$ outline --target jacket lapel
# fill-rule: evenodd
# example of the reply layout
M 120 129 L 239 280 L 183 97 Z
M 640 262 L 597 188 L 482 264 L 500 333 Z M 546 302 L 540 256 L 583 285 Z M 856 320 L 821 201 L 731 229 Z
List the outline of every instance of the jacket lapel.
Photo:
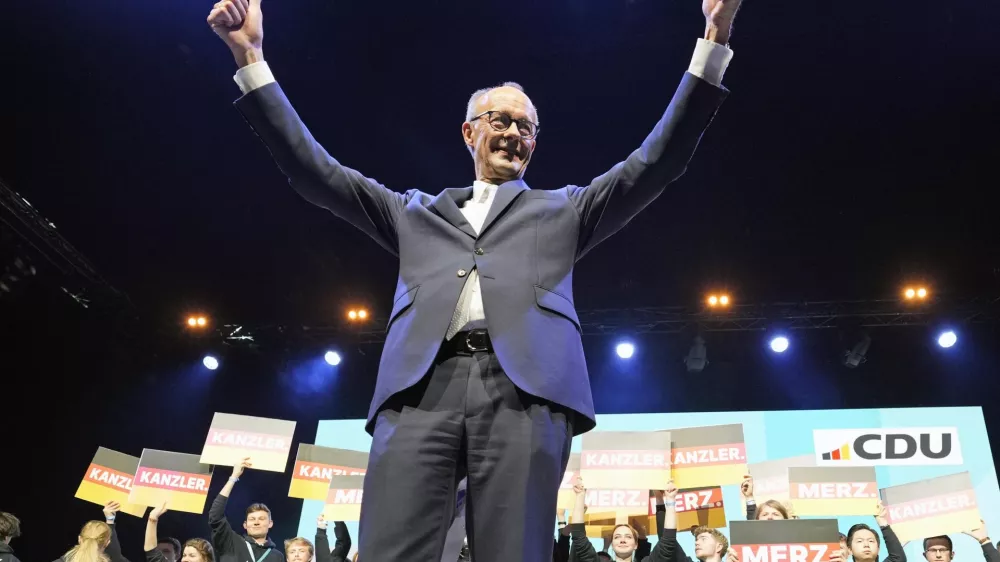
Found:
M 471 198 L 474 190 L 471 186 L 466 188 L 447 188 L 434 198 L 430 205 L 441 217 L 457 228 L 471 237 L 476 238 L 476 233 L 464 216 L 459 208 L 459 204 Z
M 521 193 L 529 189 L 523 180 L 513 180 L 505 183 L 499 186 L 489 211 L 479 234 L 480 237 L 484 235 L 495 221 L 496 221 Z

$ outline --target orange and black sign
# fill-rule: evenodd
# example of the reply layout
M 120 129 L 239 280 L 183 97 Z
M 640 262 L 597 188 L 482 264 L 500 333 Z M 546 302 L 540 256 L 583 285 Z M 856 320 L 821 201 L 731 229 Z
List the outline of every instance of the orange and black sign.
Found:
M 365 475 L 369 456 L 367 452 L 324 447 L 308 444 L 300 444 L 289 489 L 288 496 L 303 499 L 327 500 L 330 481 L 334 476 Z
M 670 479 L 670 446 L 671 432 L 592 432 L 583 435 L 580 471 L 587 487 L 604 490 L 646 490 L 665 489 Z
M 870 515 L 874 512 L 878 497 L 878 490 L 875 467 L 793 467 L 788 469 L 790 499 L 798 516 L 835 516 Z
M 254 469 L 278 472 L 285 472 L 296 422 L 276 419 L 221 413 L 215 413 L 200 459 L 202 463 L 214 465 L 237 466 L 245 457 L 250 457 Z
M 111 501 L 119 502 L 121 506 L 121 511 L 137 517 L 143 517 L 147 506 L 130 503 L 128 500 L 136 470 L 141 459 L 112 450 L 100 447 L 88 468 L 74 497 L 102 506 Z
M 742 423 L 726 425 L 673 429 L 669 432 L 672 440 L 671 463 L 674 483 L 679 489 L 740 484 L 747 471 L 747 461 Z
M 200 462 L 199 455 L 195 455 L 148 449 L 144 449 L 138 465 L 129 500 L 130 502 L 148 506 L 160 506 L 166 501 L 170 510 L 198 513 L 203 513 L 212 475 L 212 467 Z
M 839 549 L 839 532 L 836 519 L 757 521 L 730 521 L 730 541 L 741 562 L 828 562 L 831 554 Z
M 675 508 L 677 516 L 677 529 L 686 530 L 701 526 L 706 526 L 712 528 L 725 528 L 727 524 L 721 487 L 716 486 L 679 490 L 675 502 Z M 651 493 L 649 515 L 655 516 L 655 501 Z
M 572 509 L 575 505 L 575 494 L 573 490 L 574 481 L 580 472 L 581 455 L 577 453 L 571 453 L 564 475 L 559 488 L 557 503 L 557 509 Z
M 981 518 L 974 489 L 968 471 L 903 485 L 881 489 L 882 498 L 888 512 L 888 521 L 901 541 L 918 540 L 931 536 L 962 532 L 979 527 Z
M 364 475 L 354 475 L 352 476 L 333 476 L 330 482 L 323 512 L 325 518 L 329 521 L 360 521 L 360 511 L 363 497 Z

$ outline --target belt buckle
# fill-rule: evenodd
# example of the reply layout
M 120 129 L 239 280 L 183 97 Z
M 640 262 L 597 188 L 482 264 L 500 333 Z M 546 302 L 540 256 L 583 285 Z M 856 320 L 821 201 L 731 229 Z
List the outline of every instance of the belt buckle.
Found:
M 484 330 L 472 330 L 466 335 L 465 342 L 466 347 L 469 352 L 482 352 L 488 350 L 487 339 L 487 332 Z M 480 341 L 479 345 L 476 345 L 476 340 Z

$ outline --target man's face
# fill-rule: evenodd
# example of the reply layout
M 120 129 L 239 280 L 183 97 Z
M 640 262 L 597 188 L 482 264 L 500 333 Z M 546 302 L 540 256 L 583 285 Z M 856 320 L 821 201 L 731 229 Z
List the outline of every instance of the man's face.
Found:
M 290 546 L 286 551 L 286 555 L 288 562 L 309 562 L 312 558 L 312 554 L 309 547 L 306 545 L 297 543 Z
M 244 524 L 244 527 L 250 537 L 256 539 L 261 539 L 266 538 L 269 530 L 273 525 L 268 513 L 264 511 L 257 511 L 249 514 Z
M 872 560 L 877 559 L 879 552 L 879 544 L 874 532 L 863 529 L 854 533 L 850 546 L 852 556 L 857 560 Z
M 695 551 L 696 557 L 700 560 L 704 560 L 717 554 L 721 546 L 715 538 L 715 537 L 708 533 L 700 533 L 695 540 Z
M 168 562 L 176 562 L 179 558 L 179 556 L 175 549 L 173 544 L 168 542 L 160 542 L 156 548 Z
M 840 549 L 842 560 L 846 562 L 849 558 L 851 553 L 847 543 L 846 537 L 840 538 Z
M 190 546 L 186 546 L 183 551 L 182 562 L 208 562 L 196 548 Z
M 769 505 L 765 505 L 760 507 L 759 512 L 757 519 L 760 520 L 784 520 L 785 518 L 783 514 L 777 509 Z
M 479 115 L 489 111 L 495 111 L 505 114 L 514 120 L 509 127 L 502 131 L 496 130 L 490 123 L 490 116 L 486 115 L 478 119 L 463 124 L 463 134 L 466 144 L 472 148 L 478 178 L 497 182 L 503 182 L 522 178 L 535 147 L 536 139 L 525 139 L 521 133 L 516 120 L 525 119 L 537 124 L 537 114 L 530 100 L 523 92 L 511 87 L 500 87 L 492 90 L 480 98 L 474 114 Z
M 930 539 L 928 542 L 927 549 L 924 554 L 925 559 L 929 562 L 951 562 L 953 558 L 954 553 L 948 545 L 946 541 L 942 539 Z

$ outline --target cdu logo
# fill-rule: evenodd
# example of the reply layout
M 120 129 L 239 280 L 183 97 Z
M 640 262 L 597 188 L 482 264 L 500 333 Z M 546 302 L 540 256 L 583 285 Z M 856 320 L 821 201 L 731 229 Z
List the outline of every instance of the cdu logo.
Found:
M 957 429 L 952 427 L 936 427 L 922 428 L 826 429 L 814 430 L 814 449 L 818 466 L 959 465 L 963 463 Z

